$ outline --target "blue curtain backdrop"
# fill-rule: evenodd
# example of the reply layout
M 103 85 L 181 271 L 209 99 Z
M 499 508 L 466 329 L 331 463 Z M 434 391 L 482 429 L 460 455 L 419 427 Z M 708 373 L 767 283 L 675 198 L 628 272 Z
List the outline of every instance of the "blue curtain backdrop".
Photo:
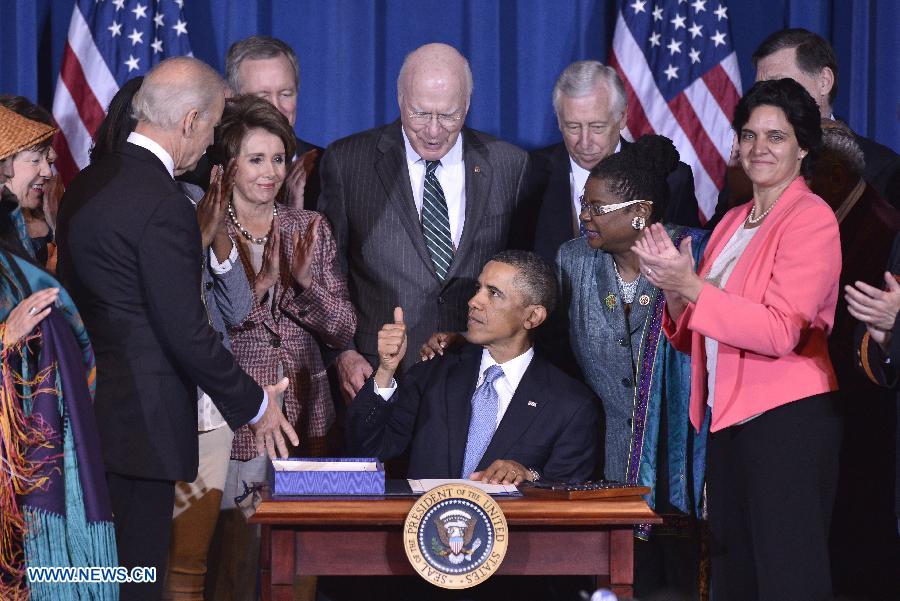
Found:
M 222 71 L 224 52 L 233 41 L 255 33 L 274 35 L 287 41 L 301 57 L 302 78 L 297 129 L 301 137 L 323 146 L 341 137 L 397 118 L 395 79 L 404 55 L 424 42 L 441 41 L 454 45 L 469 58 L 476 82 L 468 124 L 531 149 L 559 140 L 549 96 L 556 76 L 571 61 L 588 58 L 605 61 L 611 44 L 616 10 L 616 0 L 239 0 L 185 0 L 185 10 L 193 53 Z M 788 26 L 801 26 L 820 33 L 834 45 L 839 60 L 840 82 L 836 111 L 857 131 L 900 151 L 900 0 L 729 0 L 728 7 L 745 90 L 754 79 L 749 55 L 770 32 Z M 50 107 L 74 0 L 0 0 L 0 93 L 20 93 Z

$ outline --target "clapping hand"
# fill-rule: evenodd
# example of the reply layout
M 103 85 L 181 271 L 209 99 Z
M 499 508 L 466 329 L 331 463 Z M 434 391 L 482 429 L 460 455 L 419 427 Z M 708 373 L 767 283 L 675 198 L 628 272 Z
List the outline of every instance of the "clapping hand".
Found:
M 295 231 L 292 237 L 292 242 L 294 249 L 294 254 L 291 269 L 291 274 L 298 285 L 303 289 L 308 288 L 312 281 L 312 277 L 311 266 L 314 256 L 318 238 L 318 227 L 321 220 L 321 215 L 317 214 L 310 222 L 302 237 L 298 231 Z
M 258 301 L 262 300 L 268 290 L 278 282 L 280 271 L 280 231 L 277 214 L 275 215 L 272 222 L 271 231 L 266 242 L 263 253 L 261 268 L 254 281 L 254 293 Z
M 845 286 L 845 295 L 848 311 L 853 317 L 866 324 L 870 337 L 884 349 L 887 348 L 898 311 L 900 311 L 900 284 L 891 272 L 885 272 L 884 277 L 886 289 L 880 290 L 863 282 L 858 281 L 851 285 Z
M 65 190 L 59 174 L 55 174 L 44 183 L 42 202 L 42 210 L 45 221 L 51 231 L 55 232 L 56 228 L 56 224 L 60 201 Z
M 313 149 L 297 158 L 285 180 L 285 185 L 287 189 L 287 204 L 293 208 L 300 210 L 304 208 L 305 200 L 305 189 L 308 177 L 314 167 L 316 159 L 319 154 L 319 150 Z
M 201 232 L 202 245 L 205 250 L 210 246 L 218 235 L 225 232 L 225 222 L 226 208 L 231 196 L 234 183 L 234 176 L 238 165 L 233 159 L 226 173 L 221 165 L 213 166 L 210 176 L 210 182 L 207 191 L 197 205 L 197 217 Z
M 649 226 L 631 249 L 639 256 L 640 270 L 650 283 L 664 291 L 669 301 L 676 298 L 672 293 L 692 302 L 696 302 L 704 283 L 695 273 L 691 237 L 685 237 L 676 249 L 664 227 L 659 223 Z

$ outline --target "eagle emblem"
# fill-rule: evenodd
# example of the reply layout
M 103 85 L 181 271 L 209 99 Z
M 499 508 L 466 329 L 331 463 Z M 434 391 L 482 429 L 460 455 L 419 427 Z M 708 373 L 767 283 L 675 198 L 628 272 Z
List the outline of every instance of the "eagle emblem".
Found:
M 449 562 L 455 565 L 467 561 L 471 561 L 472 556 L 482 543 L 481 538 L 472 539 L 476 523 L 472 515 L 465 511 L 458 509 L 452 509 L 434 517 L 433 521 L 440 540 L 432 538 L 432 551 L 442 557 L 446 557 Z
M 496 573 L 506 553 L 508 542 L 508 526 L 500 505 L 486 493 L 478 488 L 458 481 L 452 481 L 433 488 L 422 495 L 414 504 L 407 515 L 403 528 L 403 547 L 415 572 L 435 586 L 448 589 L 462 589 L 475 586 Z

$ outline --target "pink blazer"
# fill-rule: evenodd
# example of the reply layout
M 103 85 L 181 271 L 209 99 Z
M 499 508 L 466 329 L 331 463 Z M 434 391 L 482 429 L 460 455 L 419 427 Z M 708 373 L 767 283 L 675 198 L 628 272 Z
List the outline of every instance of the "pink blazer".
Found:
M 690 303 L 676 324 L 666 312 L 662 327 L 675 348 L 691 355 L 691 386 L 690 415 L 692 424 L 699 430 L 705 411 L 708 393 L 704 335 L 719 341 L 714 405 L 710 430 L 714 432 L 765 411 L 799 399 L 837 389 L 836 378 L 828 355 L 827 338 L 833 325 L 841 263 L 839 229 L 833 210 L 798 177 L 788 186 L 740 258 L 723 289 L 705 283 L 696 303 Z M 711 236 L 698 271 L 705 278 L 715 260 L 738 227 L 743 224 L 752 206 L 752 202 L 730 210 Z

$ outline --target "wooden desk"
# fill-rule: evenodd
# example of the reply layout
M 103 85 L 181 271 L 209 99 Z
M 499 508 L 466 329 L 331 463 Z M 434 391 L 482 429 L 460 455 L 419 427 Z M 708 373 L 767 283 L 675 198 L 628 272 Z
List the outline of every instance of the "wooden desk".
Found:
M 263 601 L 291 601 L 295 575 L 415 575 L 402 546 L 402 524 L 416 499 L 412 497 L 364 498 L 309 498 L 295 500 L 275 500 L 264 498 L 249 522 L 262 524 L 261 572 Z M 497 498 L 510 526 L 509 544 L 505 559 L 496 573 L 500 575 L 589 575 L 597 577 L 599 585 L 611 588 L 617 595 L 631 597 L 633 580 L 633 524 L 662 522 L 638 496 L 605 500 L 573 501 L 522 498 Z

